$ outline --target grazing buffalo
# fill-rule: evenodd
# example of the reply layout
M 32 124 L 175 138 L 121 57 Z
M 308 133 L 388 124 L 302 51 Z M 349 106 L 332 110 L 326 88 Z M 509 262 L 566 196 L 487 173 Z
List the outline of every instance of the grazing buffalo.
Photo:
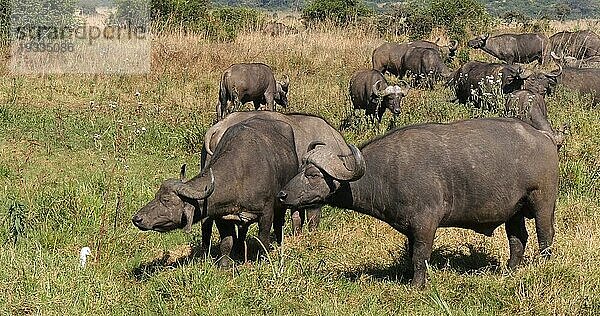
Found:
M 384 221 L 408 237 L 408 252 L 411 257 L 414 270 L 412 285 L 423 286 L 426 278 L 426 262 L 430 260 L 436 230 L 440 227 L 455 227 L 466 228 L 490 236 L 498 226 L 505 224 L 510 250 L 508 265 L 511 269 L 521 263 L 528 237 L 524 218 L 535 218 L 537 238 L 543 256 L 549 256 L 554 234 L 554 214 L 558 183 L 558 154 L 553 140 L 528 124 L 513 118 L 487 118 L 456 122 L 449 124 L 423 124 L 398 129 L 369 142 L 359 150 L 353 147 L 354 159 L 335 156 L 326 149 L 316 147 L 306 155 L 300 172 L 277 195 L 281 202 L 293 207 L 325 204 L 357 211 Z
M 495 63 L 489 63 L 477 61 L 470 61 L 463 65 L 453 73 L 452 77 L 447 84 L 455 89 L 456 98 L 460 103 L 465 104 L 470 101 L 480 107 L 485 107 L 486 103 L 486 96 L 497 87 L 501 90 L 501 93 L 506 94 L 522 88 L 524 80 L 530 75 L 519 66 Z
M 559 85 L 577 91 L 581 94 L 591 94 L 592 98 L 592 104 L 596 105 L 596 104 L 600 103 L 600 68 L 584 68 L 562 67 L 558 61 L 561 58 L 552 53 L 552 57 L 556 59 L 560 69 L 545 73 L 539 73 L 527 79 L 524 86 L 527 90 L 531 86 L 536 86 L 536 89 L 544 89 L 548 95 L 554 90 L 555 86 Z
M 436 81 L 441 78 L 448 78 L 452 73 L 442 60 L 438 51 L 432 48 L 416 47 L 414 48 L 408 49 L 404 57 L 403 68 L 399 77 L 403 77 L 405 72 L 410 73 L 413 77 L 417 86 L 424 81 L 426 86 L 431 89 Z
M 267 111 L 253 111 L 251 112 L 237 112 L 231 114 L 207 130 L 205 134 L 204 145 L 202 152 L 202 169 L 211 160 L 214 150 L 221 141 L 226 131 L 233 126 L 248 119 L 259 118 L 268 121 L 280 121 L 288 124 L 293 128 L 297 158 L 299 163 L 309 144 L 313 142 L 317 142 L 329 147 L 340 155 L 347 155 L 351 154 L 345 143 L 343 136 L 323 119 L 315 116 L 304 114 L 285 114 Z M 320 207 L 306 210 L 308 217 L 308 226 L 311 231 L 317 229 L 320 221 L 321 211 Z M 293 231 L 296 235 L 301 231 L 305 218 L 305 214 L 304 210 L 293 210 L 292 215 L 292 223 Z M 203 248 L 207 249 L 210 242 L 212 229 L 212 220 L 208 219 L 203 223 L 202 230 L 203 237 L 202 238 Z M 294 171 L 297 171 L 299 166 L 295 166 Z M 255 148 L 255 150 L 262 150 L 262 148 Z
M 278 191 L 297 173 L 298 165 L 292 126 L 284 122 L 253 118 L 237 124 L 226 131 L 216 148 L 212 157 L 201 173 L 188 181 L 174 179 L 163 182 L 154 199 L 141 209 L 132 219 L 134 225 L 143 230 L 167 231 L 179 228 L 189 231 L 192 224 L 207 218 L 218 219 L 217 225 L 219 229 L 221 240 L 220 248 L 222 257 L 218 264 L 225 266 L 230 263 L 228 257 L 237 239 L 233 223 L 241 226 L 239 240 L 244 242 L 248 224 L 259 221 L 259 239 L 264 246 L 268 248 L 271 226 L 274 227 L 276 239 L 281 243 L 285 207 L 275 197 Z
M 487 53 L 497 58 L 510 64 L 517 63 L 529 63 L 537 60 L 542 65 L 544 48 L 548 40 L 546 36 L 540 33 L 527 33 L 525 34 L 504 34 L 491 37 L 487 34 L 475 37 L 468 42 L 469 47 L 482 50 Z
M 546 55 L 548 55 L 552 52 L 558 53 L 564 56 L 570 56 L 579 60 L 589 58 L 596 56 L 600 56 L 600 38 L 596 33 L 586 30 L 581 31 L 569 32 L 568 31 L 556 33 L 550 37 L 548 43 L 546 51 Z M 550 57 L 545 59 L 550 60 Z
M 381 122 L 382 117 L 387 107 L 394 115 L 400 114 L 402 99 L 407 95 L 409 88 L 406 86 L 402 87 L 395 85 L 390 87 L 386 80 L 380 72 L 376 70 L 360 70 L 355 73 L 350 80 L 349 89 L 350 96 L 354 109 L 364 109 L 367 116 L 371 117 L 373 121 Z
M 275 37 L 283 35 L 293 34 L 297 34 L 299 32 L 296 28 L 288 26 L 282 23 L 278 22 L 272 22 L 268 24 L 262 29 L 262 33 L 265 34 Z
M 435 43 L 421 40 L 422 41 L 418 41 L 403 43 L 384 43 L 373 51 L 372 58 L 373 69 L 377 70 L 382 73 L 388 72 L 400 78 L 403 78 L 406 72 L 404 64 L 405 56 L 411 49 L 418 48 L 429 48 L 437 51 L 441 60 L 446 61 L 451 60 L 454 56 L 458 46 L 458 41 L 451 41 L 449 45 L 445 46 L 440 46 Z
M 219 100 L 216 110 L 218 119 L 222 119 L 226 115 L 239 109 L 240 105 L 252 101 L 256 110 L 262 105 L 266 105 L 266 109 L 271 111 L 275 110 L 274 102 L 286 107 L 288 103 L 287 96 L 289 84 L 289 77 L 282 82 L 277 82 L 270 67 L 261 63 L 242 63 L 232 65 L 224 71 L 220 84 L 219 93 Z

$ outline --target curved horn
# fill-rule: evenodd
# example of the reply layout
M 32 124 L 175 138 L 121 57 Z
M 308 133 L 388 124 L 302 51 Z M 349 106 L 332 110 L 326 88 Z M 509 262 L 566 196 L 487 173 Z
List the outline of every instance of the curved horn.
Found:
M 204 137 L 204 147 L 207 153 L 212 156 L 214 154 L 210 147 L 212 139 L 212 138 L 217 132 L 215 125 L 207 130 Z
M 374 93 L 379 96 L 383 96 L 385 92 L 385 88 L 384 90 L 379 90 L 378 88 L 378 84 L 383 80 L 378 80 L 372 85 L 372 89 L 373 93 Z
M 290 80 L 288 76 L 286 75 L 284 75 L 284 80 L 280 83 L 282 87 L 282 89 L 286 90 L 289 86 Z
M 365 173 L 366 169 L 366 163 L 359 149 L 355 146 L 351 144 L 349 146 L 350 150 L 351 149 L 354 159 L 354 166 L 353 171 L 352 178 L 347 181 L 353 181 L 357 180 L 362 177 Z
M 180 181 L 184 182 L 185 180 L 186 168 L 186 164 L 183 164 L 180 169 Z
M 558 64 L 559 68 L 558 72 L 554 73 L 555 72 L 546 73 L 545 76 L 551 78 L 555 78 L 561 75 L 563 71 L 563 68 L 561 64 Z
M 326 147 L 314 149 L 314 150 L 307 154 L 307 161 L 312 163 L 316 166 L 324 171 L 332 177 L 339 180 L 346 181 L 353 181 L 357 180 L 364 175 L 366 168 L 365 162 L 359 149 L 352 145 L 349 145 L 352 154 L 347 156 L 341 156 L 333 153 L 330 149 Z M 348 167 L 348 157 L 354 157 L 350 167 Z
M 456 40 L 451 40 L 448 45 L 450 51 L 456 51 L 458 47 L 458 41 Z
M 564 57 L 564 54 L 562 54 L 562 56 L 558 57 L 554 51 L 551 51 L 550 54 L 552 58 L 555 62 L 556 64 L 560 65 Z
M 210 184 L 201 191 L 191 187 L 190 184 L 182 183 L 177 187 L 176 192 L 181 195 L 187 197 L 191 199 L 200 200 L 208 198 L 214 191 L 215 185 L 215 181 L 213 173 L 212 168 L 209 168 L 210 178 Z

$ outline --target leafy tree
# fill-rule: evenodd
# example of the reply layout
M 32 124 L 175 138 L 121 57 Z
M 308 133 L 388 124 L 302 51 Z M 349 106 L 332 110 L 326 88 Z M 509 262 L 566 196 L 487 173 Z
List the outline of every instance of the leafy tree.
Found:
M 313 0 L 303 9 L 302 16 L 309 24 L 327 21 L 332 21 L 339 24 L 346 24 L 356 18 L 370 15 L 373 12 L 366 6 L 362 0 Z

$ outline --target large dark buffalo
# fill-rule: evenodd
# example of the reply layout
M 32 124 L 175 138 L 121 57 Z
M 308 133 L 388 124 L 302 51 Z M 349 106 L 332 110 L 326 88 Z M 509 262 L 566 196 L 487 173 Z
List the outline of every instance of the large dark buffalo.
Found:
M 231 114 L 207 130 L 205 134 L 202 162 L 201 163 L 203 168 L 212 157 L 214 151 L 228 129 L 237 124 L 253 118 L 285 122 L 291 126 L 294 132 L 294 139 L 298 161 L 300 162 L 309 144 L 313 142 L 317 142 L 326 146 L 341 156 L 346 156 L 351 154 L 350 150 L 346 147 L 343 136 L 323 119 L 315 116 L 304 114 L 285 114 L 267 111 L 255 111 L 251 112 L 237 112 Z M 309 230 L 313 230 L 317 229 L 320 221 L 321 211 L 320 207 L 306 210 L 308 217 L 308 224 Z M 305 220 L 305 214 L 304 210 L 293 210 L 292 215 L 292 227 L 295 234 L 299 233 L 302 229 L 303 224 Z M 212 228 L 212 221 L 208 220 L 203 223 L 202 231 L 203 235 L 202 241 L 203 243 L 203 248 L 207 249 L 210 241 Z M 262 150 L 262 148 L 255 148 L 255 150 Z M 295 166 L 296 171 L 299 166 Z
M 568 31 L 556 33 L 549 38 L 546 53 L 547 57 L 553 52 L 565 56 L 570 56 L 580 60 L 590 58 L 596 56 L 600 56 L 600 37 L 594 32 L 587 30 L 582 31 L 568 32 Z M 545 59 L 550 61 L 550 58 Z
M 402 99 L 407 95 L 409 88 L 406 86 L 402 87 L 395 85 L 390 87 L 386 80 L 380 72 L 376 70 L 358 70 L 351 78 L 349 86 L 349 92 L 352 104 L 355 109 L 365 109 L 366 115 L 380 122 L 386 109 L 388 109 L 395 115 L 400 114 Z
M 542 65 L 543 59 L 544 48 L 548 40 L 546 36 L 540 33 L 527 33 L 525 34 L 504 34 L 491 37 L 487 34 L 476 37 L 472 39 L 468 42 L 468 46 L 476 49 L 480 49 L 493 56 L 510 64 L 517 63 L 529 63 L 536 60 Z
M 470 61 L 461 66 L 453 75 L 447 84 L 455 89 L 456 98 L 460 103 L 465 104 L 470 101 L 479 106 L 485 106 L 487 94 L 491 93 L 498 87 L 501 93 L 506 94 L 519 89 L 523 86 L 525 80 L 529 75 L 523 68 L 513 65 L 475 61 Z
M 222 257 L 218 264 L 229 265 L 228 257 L 236 241 L 236 235 L 233 223 L 241 226 L 239 240 L 244 241 L 249 223 L 259 221 L 259 239 L 265 247 L 269 247 L 270 226 L 274 226 L 276 240 L 281 243 L 285 207 L 275 197 L 278 191 L 297 173 L 298 165 L 292 126 L 284 122 L 254 118 L 237 124 L 226 131 L 216 148 L 212 157 L 201 173 L 188 181 L 174 179 L 163 182 L 154 199 L 141 209 L 132 219 L 134 225 L 143 230 L 167 231 L 182 228 L 187 231 L 191 230 L 191 225 L 205 218 L 216 219 L 221 239 L 220 249 Z
M 419 40 L 421 41 L 417 41 L 404 43 L 385 43 L 378 47 L 373 51 L 372 58 L 373 69 L 377 70 L 382 73 L 388 72 L 400 78 L 404 76 L 406 72 L 404 64 L 405 56 L 411 49 L 418 48 L 427 48 L 436 50 L 443 61 L 451 60 L 454 56 L 458 46 L 458 41 L 451 41 L 449 45 L 445 46 L 440 46 L 432 42 Z
M 266 105 L 265 109 L 271 111 L 275 110 L 274 102 L 286 107 L 288 102 L 287 97 L 289 82 L 289 78 L 282 82 L 277 82 L 270 67 L 261 63 L 241 63 L 239 64 L 234 64 L 225 70 L 222 76 L 219 89 L 219 100 L 216 110 L 218 119 L 222 119 L 226 115 L 239 109 L 240 105 L 252 101 L 256 110 L 262 105 Z
M 554 214 L 558 182 L 558 157 L 555 144 L 546 134 L 519 120 L 508 118 L 489 118 L 463 121 L 449 124 L 425 124 L 401 128 L 369 142 L 359 150 L 355 149 L 354 165 L 339 159 L 324 149 L 316 148 L 307 154 L 301 170 L 277 195 L 282 202 L 293 207 L 327 204 L 360 212 L 384 221 L 408 237 L 409 245 L 408 252 L 412 259 L 414 271 L 412 285 L 421 286 L 425 283 L 426 263 L 430 258 L 436 231 L 439 227 L 454 227 L 467 228 L 490 237 L 498 226 L 505 224 L 510 247 L 509 267 L 513 268 L 521 262 L 528 237 L 524 218 L 535 218 L 538 243 L 542 254 L 549 256 L 554 234 Z M 350 176 L 345 171 L 350 165 L 354 174 Z
M 408 49 L 404 57 L 403 68 L 398 77 L 403 77 L 405 73 L 409 73 L 413 78 L 416 85 L 418 85 L 424 82 L 426 87 L 431 89 L 436 81 L 442 78 L 448 78 L 451 74 L 450 69 L 446 66 L 437 50 L 430 48 L 417 47 Z
M 581 94 L 591 94 L 592 98 L 592 104 L 596 105 L 596 104 L 600 103 L 600 68 L 586 68 L 562 67 L 559 62 L 559 69 L 546 73 L 539 73 L 527 80 L 524 87 L 527 89 L 530 86 L 536 86 L 536 89 L 545 89 L 546 94 L 550 94 L 554 90 L 555 86 L 560 85 L 573 90 L 577 91 Z M 554 54 L 551 55 L 558 61 L 560 58 Z

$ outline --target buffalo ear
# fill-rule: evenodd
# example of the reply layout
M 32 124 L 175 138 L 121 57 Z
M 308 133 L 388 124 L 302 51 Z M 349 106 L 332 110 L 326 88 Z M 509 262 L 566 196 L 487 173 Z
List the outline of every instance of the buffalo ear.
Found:
M 185 182 L 186 166 L 186 164 L 183 164 L 180 169 L 180 180 L 183 182 Z

